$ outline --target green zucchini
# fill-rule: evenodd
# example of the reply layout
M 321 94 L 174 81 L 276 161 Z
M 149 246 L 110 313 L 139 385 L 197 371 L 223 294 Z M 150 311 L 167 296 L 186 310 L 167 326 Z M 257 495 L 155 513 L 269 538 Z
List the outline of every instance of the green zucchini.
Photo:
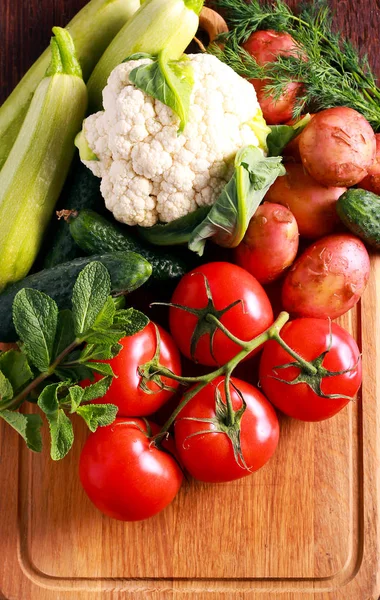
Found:
M 157 248 L 153 248 L 138 239 L 133 235 L 130 227 L 122 227 L 110 222 L 102 216 L 91 210 L 84 209 L 80 211 L 62 211 L 58 214 L 64 217 L 69 224 L 71 236 L 81 249 L 88 255 L 121 250 L 137 252 L 152 264 L 152 277 L 155 281 L 164 282 L 182 277 L 188 271 L 186 263 L 174 254 Z
M 90 112 L 95 112 L 102 109 L 102 93 L 107 83 L 108 78 L 113 69 L 133 54 L 142 52 L 158 56 L 165 49 L 165 56 L 169 59 L 179 59 L 196 33 L 199 23 L 199 14 L 202 8 L 203 0 L 145 0 L 139 9 L 117 34 L 107 48 L 94 69 L 88 82 L 89 106 Z
M 338 215 L 347 228 L 372 247 L 380 249 L 380 196 L 368 191 L 361 189 L 350 189 L 339 198 L 336 206 Z
M 77 159 L 75 163 L 72 175 L 65 186 L 59 202 L 60 208 L 81 210 L 85 208 L 93 209 L 99 212 L 105 210 L 104 200 L 100 191 L 100 180 L 82 163 Z M 44 257 L 42 262 L 43 268 L 50 268 L 64 262 L 67 262 L 85 254 L 75 242 L 65 221 L 63 219 L 58 222 L 55 218 L 51 223 L 47 239 L 47 243 L 42 250 Z
M 51 269 L 47 269 L 29 276 L 20 281 L 9 286 L 0 295 L 0 340 L 4 342 L 13 342 L 18 338 L 13 326 L 12 317 L 12 305 L 15 296 L 20 289 L 27 288 L 33 288 L 45 293 L 55 300 L 59 309 L 70 308 L 72 292 L 78 274 L 86 265 L 93 261 L 99 261 L 107 268 L 110 274 L 113 294 L 130 293 L 145 283 L 151 275 L 152 270 L 151 266 L 143 257 L 131 252 L 115 252 L 106 254 L 81 258 L 60 265 Z
M 0 173 L 0 257 L 0 290 L 10 283 L 20 280 L 29 272 L 41 246 L 45 230 L 48 225 L 68 172 L 74 153 L 74 138 L 81 125 L 87 105 L 87 93 L 71 36 L 67 31 L 61 28 L 53 28 L 54 37 L 51 42 L 52 59 L 46 75 L 37 88 L 24 122 L 16 141 Z
M 88 79 L 94 67 L 111 41 L 125 23 L 139 7 L 139 0 L 90 0 L 74 17 L 66 27 L 73 39 L 79 61 L 83 71 L 84 81 Z M 35 62 L 0 108 L 0 170 L 6 160 L 15 141 L 29 107 L 34 93 L 38 85 L 43 78 L 48 67 L 51 56 L 49 47 Z

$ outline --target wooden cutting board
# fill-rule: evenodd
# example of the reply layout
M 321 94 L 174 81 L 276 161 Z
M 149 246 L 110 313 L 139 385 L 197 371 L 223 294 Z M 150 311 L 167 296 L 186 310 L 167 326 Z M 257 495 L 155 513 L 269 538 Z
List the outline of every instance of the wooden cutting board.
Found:
M 81 423 L 75 422 L 76 441 L 72 452 L 61 463 L 53 463 L 46 454 L 36 455 L 28 451 L 11 429 L 0 425 L 0 592 L 6 600 L 144 600 L 332 600 L 377 600 L 380 592 L 379 528 L 380 274 L 380 256 L 373 256 L 371 281 L 360 304 L 338 322 L 353 334 L 363 352 L 363 387 L 359 398 L 333 419 L 317 424 L 307 424 L 281 417 L 281 437 L 278 450 L 267 466 L 257 473 L 238 482 L 213 486 L 194 482 L 186 483 L 172 505 L 158 516 L 146 522 L 126 524 L 105 518 L 93 508 L 81 489 L 77 473 L 79 454 L 87 433 Z M 41 23 L 46 37 L 52 23 L 64 23 L 85 1 L 34 0 L 27 5 L 21 0 L 0 0 L 0 25 L 7 28 L 2 42 L 1 82 L 7 74 L 11 85 L 37 54 Z M 375 1 L 339 2 L 339 20 L 358 39 L 374 34 L 372 50 L 380 47 L 376 32 L 380 26 L 379 6 Z M 21 41 L 22 23 L 25 32 L 26 48 Z M 66 14 L 59 14 L 58 7 L 66 7 Z

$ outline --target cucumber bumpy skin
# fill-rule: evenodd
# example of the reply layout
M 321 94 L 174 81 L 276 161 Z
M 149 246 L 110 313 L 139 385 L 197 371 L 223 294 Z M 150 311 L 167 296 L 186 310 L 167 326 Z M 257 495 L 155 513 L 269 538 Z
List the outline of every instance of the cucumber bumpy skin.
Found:
M 57 266 L 51 269 L 47 269 L 27 277 L 23 280 L 9 286 L 0 296 L 0 341 L 5 342 L 13 342 L 18 339 L 12 321 L 12 306 L 14 298 L 18 291 L 24 288 L 36 289 L 48 295 L 56 301 L 59 309 L 71 308 L 72 291 L 78 275 L 88 263 L 99 260 L 108 270 L 111 278 L 112 292 L 116 294 L 122 294 L 134 291 L 148 280 L 152 271 L 151 265 L 143 258 L 136 253 L 128 252 L 115 252 L 102 255 L 80 258 Z
M 72 174 L 66 183 L 59 201 L 59 208 L 72 210 L 93 209 L 99 212 L 106 212 L 104 201 L 100 191 L 99 181 L 86 166 L 81 163 L 78 158 L 75 162 Z M 43 249 L 42 262 L 42 268 L 50 268 L 59 264 L 70 261 L 86 254 L 76 243 L 70 233 L 70 229 L 64 220 L 59 220 L 53 219 L 51 223 L 46 237 L 48 241 Z M 87 254 L 94 254 L 103 253 L 103 249 L 95 252 L 88 252 Z M 104 253 L 113 251 L 113 249 L 104 250 Z M 123 250 L 123 248 L 118 248 L 115 250 Z
M 182 277 L 188 269 L 184 261 L 174 254 L 149 246 L 132 235 L 128 227 L 122 228 L 110 222 L 102 216 L 91 210 L 85 210 L 78 211 L 62 211 L 59 215 L 64 216 L 69 225 L 71 235 L 78 246 L 88 255 L 122 250 L 136 252 L 149 261 L 152 266 L 152 276 L 151 283 L 154 281 L 162 283 Z
M 339 217 L 349 230 L 360 238 L 369 245 L 380 250 L 380 196 L 368 191 L 360 189 L 350 189 L 338 199 L 336 207 Z

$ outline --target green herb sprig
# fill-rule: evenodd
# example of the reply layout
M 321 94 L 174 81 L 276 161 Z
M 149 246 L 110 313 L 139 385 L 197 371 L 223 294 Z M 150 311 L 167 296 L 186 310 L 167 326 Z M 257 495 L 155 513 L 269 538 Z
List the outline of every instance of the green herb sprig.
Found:
M 306 110 L 320 110 L 336 106 L 347 106 L 357 110 L 364 115 L 376 131 L 380 131 L 380 92 L 366 56 L 360 57 L 358 52 L 349 41 L 345 40 L 340 32 L 334 31 L 331 14 L 325 1 L 310 3 L 297 14 L 293 13 L 283 0 L 268 2 L 236 0 L 215 0 L 215 7 L 223 12 L 231 31 L 221 37 L 225 48 L 213 45 L 209 49 L 242 76 L 251 79 L 268 79 L 268 84 L 264 91 L 278 99 L 292 80 L 303 84 L 303 89 L 295 106 L 294 117 L 298 117 Z M 279 57 L 276 62 L 261 66 L 240 47 L 254 31 L 266 29 L 288 32 L 300 46 L 299 56 Z
M 114 422 L 118 408 L 111 404 L 87 404 L 104 396 L 111 384 L 114 374 L 110 363 L 98 362 L 115 357 L 121 351 L 120 339 L 138 332 L 148 324 L 149 320 L 144 314 L 132 308 L 124 309 L 117 298 L 111 298 L 111 280 L 107 269 L 100 262 L 92 262 L 81 271 L 74 286 L 72 298 L 72 310 L 59 311 L 55 301 L 45 294 L 33 289 L 24 288 L 17 293 L 13 305 L 13 321 L 20 340 L 18 350 L 12 349 L 6 352 L 0 352 L 0 417 L 16 430 L 23 438 L 30 449 L 37 452 L 42 450 L 41 428 L 44 422 L 39 414 L 19 413 L 18 408 L 26 401 L 35 402 L 45 415 L 50 428 L 51 444 L 51 459 L 56 460 L 62 459 L 72 447 L 74 436 L 70 415 L 76 413 L 85 421 L 91 431 Z M 103 375 L 101 379 L 83 388 L 77 383 L 85 379 L 94 380 L 94 372 Z

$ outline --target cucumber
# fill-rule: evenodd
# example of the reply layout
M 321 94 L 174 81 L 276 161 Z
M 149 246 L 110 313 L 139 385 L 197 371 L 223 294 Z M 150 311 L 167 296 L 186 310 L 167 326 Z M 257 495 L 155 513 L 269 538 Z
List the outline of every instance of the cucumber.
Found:
M 380 248 L 380 196 L 368 191 L 360 189 L 350 189 L 338 199 L 336 207 L 338 215 L 347 228 L 364 241 L 371 246 L 378 249 Z
M 77 259 L 53 268 L 44 270 L 29 276 L 18 282 L 8 286 L 4 292 L 0 294 L 0 340 L 4 342 L 12 342 L 18 340 L 12 321 L 12 306 L 14 298 L 18 291 L 24 288 L 33 288 L 45 293 L 55 300 L 60 309 L 71 308 L 71 299 L 73 287 L 80 271 L 88 264 L 93 261 L 98 261 L 108 268 L 111 279 L 113 293 L 122 293 L 131 292 L 145 283 L 150 276 L 152 270 L 151 266 L 143 257 L 131 252 L 116 252 Z
M 105 210 L 104 201 L 100 192 L 100 180 L 84 165 L 77 159 L 72 175 L 64 189 L 62 194 L 62 198 L 59 203 L 62 208 L 71 209 L 93 208 L 98 211 Z M 85 254 L 74 241 L 70 233 L 69 229 L 64 221 L 57 222 L 55 219 L 50 227 L 48 239 L 52 240 L 49 249 L 45 249 L 45 255 L 42 264 L 43 268 L 50 268 L 62 263 L 70 261 Z
M 110 222 L 102 216 L 91 210 L 86 209 L 78 211 L 61 211 L 58 216 L 63 216 L 68 223 L 71 236 L 81 249 L 88 254 L 96 254 L 121 250 L 136 252 L 149 261 L 152 266 L 152 279 L 158 282 L 164 282 L 182 277 L 188 271 L 186 263 L 177 256 L 157 248 L 152 248 L 140 240 L 132 233 L 131 228 L 122 228 L 115 223 Z

